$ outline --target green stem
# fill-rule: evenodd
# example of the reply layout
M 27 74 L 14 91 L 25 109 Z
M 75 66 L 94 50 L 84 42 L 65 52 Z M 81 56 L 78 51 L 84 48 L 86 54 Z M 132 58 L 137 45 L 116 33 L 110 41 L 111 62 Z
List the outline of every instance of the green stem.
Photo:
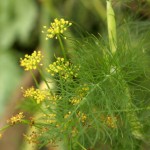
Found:
M 117 41 L 116 30 L 116 26 L 115 15 L 114 11 L 112 7 L 111 1 L 109 1 L 111 0 L 107 1 L 107 19 L 108 33 L 109 40 L 110 50 L 113 52 L 111 53 L 115 53 L 117 48 Z
M 132 112 L 136 112 L 146 110 L 150 110 L 150 107 L 146 107 L 142 108 L 138 108 L 132 109 L 128 109 L 114 110 L 110 110 L 113 112 L 125 112 L 129 113 Z M 108 110 L 103 110 L 105 111 L 99 111 L 102 113 L 108 112 Z
M 7 125 L 3 127 L 0 129 L 0 132 L 4 131 L 9 127 L 11 126 L 9 125 Z
M 142 140 L 140 139 L 144 139 L 142 132 L 143 126 L 140 122 L 137 115 L 135 111 L 129 111 L 131 112 L 127 112 L 127 117 L 129 120 L 129 121 L 131 128 L 132 135 L 136 138 Z M 128 110 L 132 109 L 132 101 L 128 86 L 126 84 L 126 89 L 125 91 L 127 95 L 128 100 L 127 109 L 130 109 Z
M 38 68 L 38 70 L 42 78 L 47 86 L 47 87 L 50 91 L 50 87 L 43 74 L 41 70 Z
M 108 1 L 107 2 L 107 18 L 108 30 L 108 34 L 109 38 L 110 50 L 113 52 L 111 53 L 115 53 L 117 48 L 117 41 L 116 28 L 115 15 L 114 11 L 112 7 L 111 0 L 110 0 Z M 131 131 L 133 136 L 138 139 L 142 139 L 144 138 L 142 133 L 142 129 L 143 127 L 139 120 L 138 121 L 138 117 L 135 111 L 129 111 L 131 112 L 127 112 L 127 117 L 131 127 Z M 128 85 L 127 86 L 126 80 L 125 82 L 123 78 L 123 80 L 125 89 L 125 91 L 127 98 L 127 107 L 126 105 L 127 110 L 132 110 L 132 100 Z
M 61 48 L 63 55 L 65 60 L 67 60 L 66 52 L 65 51 L 64 46 L 62 42 L 61 37 L 58 35 L 57 35 Z
M 88 150 L 82 146 L 79 142 L 75 142 L 84 150 Z
M 32 78 L 33 78 L 37 88 L 39 88 L 39 85 L 37 81 L 35 76 L 31 70 L 30 72 L 32 76 Z

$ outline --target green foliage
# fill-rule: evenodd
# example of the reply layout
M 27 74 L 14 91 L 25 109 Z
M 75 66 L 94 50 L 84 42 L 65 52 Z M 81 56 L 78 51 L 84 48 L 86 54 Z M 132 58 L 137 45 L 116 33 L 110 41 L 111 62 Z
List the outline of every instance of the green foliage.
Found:
M 144 24 L 138 27 L 127 23 L 123 26 L 117 28 L 118 39 L 116 49 L 112 53 L 112 49 L 108 39 L 100 36 L 96 38 L 94 35 L 86 34 L 81 38 L 73 39 L 67 37 L 66 46 L 70 41 L 73 46 L 72 51 L 68 50 L 63 44 L 64 40 L 62 40 L 58 32 L 58 37 L 62 52 L 63 50 L 64 59 L 58 58 L 62 61 L 51 63 L 49 74 L 45 77 L 44 71 L 49 67 L 44 64 L 43 69 L 43 73 L 39 65 L 37 68 L 42 79 L 46 84 L 47 88 L 35 90 L 31 93 L 30 98 L 25 100 L 23 107 L 34 114 L 34 111 L 38 113 L 33 120 L 24 120 L 21 122 L 36 127 L 36 131 L 33 131 L 31 135 L 25 135 L 27 140 L 36 144 L 39 148 L 49 144 L 56 146 L 60 143 L 66 150 L 91 149 L 98 150 L 102 147 L 115 150 L 124 150 L 131 149 L 136 150 L 141 148 L 143 143 L 149 143 L 149 123 L 150 125 L 149 116 L 150 105 L 149 102 L 150 93 L 149 66 L 149 53 L 148 49 L 149 45 L 147 39 L 149 32 L 145 30 L 149 24 Z M 89 13 L 94 8 L 98 13 L 97 4 L 103 7 L 103 3 L 93 0 L 93 2 L 81 2 L 84 4 L 80 8 L 80 10 L 75 8 L 80 4 L 75 1 L 66 1 L 63 6 L 71 6 L 65 11 L 60 9 L 60 12 L 55 10 L 55 14 L 62 12 L 71 12 L 70 15 L 73 20 L 81 14 L 83 6 L 89 8 Z M 59 3 L 48 1 L 42 2 L 48 7 L 50 12 L 55 4 L 60 8 L 62 8 L 63 0 Z M 87 21 L 90 27 L 93 19 L 89 20 L 87 13 L 83 12 L 84 19 L 80 18 L 83 22 Z M 25 39 L 26 35 L 21 28 L 16 36 Z M 32 26 L 31 18 L 35 17 L 33 12 L 26 29 L 30 30 Z M 105 16 L 101 14 L 101 19 L 105 21 Z M 75 12 L 76 16 L 72 17 L 74 8 Z M 45 96 L 41 95 L 42 91 L 46 92 Z M 58 59 L 57 52 L 55 54 L 56 60 Z M 36 103 L 37 99 L 40 99 L 39 104 Z M 40 87 L 35 79 L 37 87 Z M 55 86 L 51 88 L 51 84 L 55 84 Z M 33 64 L 36 62 L 32 59 Z
M 53 80 L 56 84 L 55 92 L 57 100 L 54 103 L 53 99 L 46 99 L 40 106 L 39 112 L 42 114 L 35 121 L 35 125 L 41 134 L 37 137 L 41 147 L 50 143 L 55 145 L 61 141 L 63 143 L 64 149 L 72 150 L 93 148 L 97 150 L 102 146 L 115 150 L 122 149 L 124 150 L 129 149 L 140 149 L 141 143 L 145 142 L 149 143 L 149 132 L 145 131 L 149 129 L 148 113 L 150 108 L 149 103 L 150 91 L 149 82 L 149 58 L 146 52 L 143 52 L 144 45 L 140 41 L 132 42 L 132 37 L 122 31 L 128 31 L 124 28 L 119 32 L 123 33 L 119 37 L 116 53 L 112 53 L 109 47 L 108 40 L 101 38 L 103 37 L 97 38 L 92 35 L 87 35 L 87 37 L 83 38 L 78 41 L 74 41 L 74 45 L 73 49 L 70 53 L 71 58 L 69 67 L 67 64 L 67 71 L 70 66 L 80 66 L 78 73 L 78 75 L 71 78 L 64 78 L 66 74 L 59 73 L 55 76 L 52 75 Z M 43 128 L 46 132 L 42 131 Z
M 141 103 L 141 97 L 137 96 L 144 92 L 145 95 L 149 95 L 149 87 L 143 85 L 143 83 L 148 82 L 149 84 L 149 69 L 148 71 L 149 64 L 147 54 L 142 51 L 143 44 L 137 41 L 136 45 L 132 41 L 130 37 L 125 35 L 125 33 L 121 32 L 123 34 L 119 38 L 117 51 L 114 55 L 108 50 L 108 45 L 93 36 L 85 39 L 77 44 L 77 47 L 73 56 L 75 56 L 74 62 L 81 65 L 79 76 L 79 80 L 80 84 L 86 83 L 90 86 L 92 91 L 86 101 L 83 105 L 87 105 L 85 103 L 89 103 L 89 110 L 86 106 L 82 106 L 88 111 L 87 114 L 93 113 L 93 115 L 96 119 L 92 119 L 93 124 L 97 127 L 96 132 L 101 140 L 104 138 L 103 142 L 109 140 L 113 143 L 111 148 L 115 149 L 119 146 L 115 142 L 116 140 L 121 142 L 118 149 L 132 149 L 132 148 L 136 149 L 137 147 L 134 148 L 134 144 L 128 141 L 133 140 L 131 141 L 136 142 L 137 135 L 133 135 L 134 131 L 133 130 L 137 129 L 137 118 L 134 116 L 137 112 L 138 116 L 138 120 L 140 120 L 140 126 L 147 126 L 147 118 L 145 121 L 140 119 L 142 117 L 139 115 L 150 110 L 149 105 L 145 107 L 148 101 L 148 97 L 143 98 Z M 103 113 L 112 116 L 118 116 L 118 129 L 109 130 L 102 126 L 103 130 L 103 134 L 102 134 L 99 129 L 101 125 L 95 116 Z M 142 131 L 145 141 L 148 134 Z M 120 139 L 120 135 L 124 140 L 124 146 Z M 95 115 L 93 112 L 92 108 L 97 110 Z M 128 107 L 129 101 L 131 101 L 130 107 Z M 128 86 L 129 90 L 130 91 L 126 92 Z M 130 98 L 128 94 L 132 94 Z M 133 116 L 132 112 L 136 113 Z M 132 124 L 131 121 L 134 121 Z M 100 135 L 104 136 L 102 137 Z

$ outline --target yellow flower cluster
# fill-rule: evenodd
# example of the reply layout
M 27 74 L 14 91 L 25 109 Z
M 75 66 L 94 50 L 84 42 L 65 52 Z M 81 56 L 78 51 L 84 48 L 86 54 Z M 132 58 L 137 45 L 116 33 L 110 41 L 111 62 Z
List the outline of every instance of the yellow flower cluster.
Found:
M 47 98 L 53 103 L 51 104 L 57 104 L 55 103 L 62 99 L 62 97 L 58 95 L 54 94 L 52 96 L 52 94 Z
M 113 128 L 117 128 L 116 122 L 117 124 L 117 117 L 115 117 L 105 116 L 107 117 L 103 116 L 100 118 L 105 122 L 108 127 Z
M 24 136 L 27 141 L 27 142 L 32 143 L 38 144 L 38 137 L 41 135 L 37 133 L 38 132 L 32 131 L 32 133 L 28 135 L 24 134 Z
M 69 111 L 64 117 L 66 120 L 69 116 L 70 118 L 71 112 L 71 111 Z
M 77 114 L 77 116 L 78 116 L 80 121 L 83 123 L 87 120 L 87 118 L 86 114 L 83 113 L 79 111 Z
M 77 91 L 77 92 L 80 96 L 81 97 L 85 96 L 86 92 L 89 91 L 89 88 L 87 84 L 84 84 L 81 88 L 80 90 L 80 87 Z
M 56 114 L 52 113 L 53 114 L 45 114 L 42 116 L 47 117 L 46 122 L 52 124 L 52 123 L 56 123 Z
M 77 77 L 78 74 L 76 73 L 79 71 L 79 67 L 73 65 L 68 62 L 70 61 L 65 61 L 64 58 L 57 57 L 57 59 L 54 63 L 50 64 L 48 68 L 47 69 L 47 73 L 48 71 L 51 75 L 52 76 L 58 75 L 64 79 L 66 80 L 71 78 L 73 77 Z
M 83 87 L 78 89 L 76 92 L 76 95 L 78 96 L 76 96 L 69 100 L 69 101 L 72 105 L 76 105 L 80 103 L 80 102 L 84 97 L 87 93 L 87 92 L 89 89 L 89 88 L 86 84 L 84 85 L 83 86 Z
M 43 57 L 43 54 L 42 56 L 41 51 L 35 51 L 30 55 L 26 54 L 24 59 L 20 58 L 20 66 L 21 64 L 22 68 L 23 66 L 26 71 L 30 70 L 34 70 L 37 69 L 38 66 L 42 66 L 41 61 Z
M 78 132 L 77 128 L 74 127 L 71 132 L 71 134 L 74 138 L 78 133 Z
M 27 97 L 34 98 L 32 99 L 36 100 L 37 104 L 38 104 L 45 100 L 50 94 L 49 92 L 45 90 L 35 89 L 33 88 L 35 87 L 32 87 L 24 91 L 23 92 L 23 96 L 27 98 Z
M 76 105 L 79 104 L 82 99 L 83 98 L 78 97 L 74 97 L 70 100 L 69 101 L 72 105 Z
M 113 117 L 108 116 L 106 120 L 106 124 L 110 127 L 112 128 L 116 128 L 117 126 L 116 127 L 117 118 L 115 117 L 111 118 Z
M 23 112 L 18 113 L 16 116 L 11 117 L 8 121 L 7 119 L 7 123 L 11 123 L 9 124 L 13 125 L 17 123 L 20 123 L 25 116 L 24 117 Z
M 54 36 L 57 40 L 57 35 L 65 33 L 63 32 L 66 31 L 68 27 L 72 25 L 72 23 L 63 19 L 63 18 L 59 20 L 56 18 L 52 24 L 51 22 L 51 25 L 48 29 L 47 26 L 43 26 L 44 30 L 45 30 L 47 31 L 42 31 L 42 33 L 46 33 L 46 40 L 48 40 L 50 38 L 54 38 Z

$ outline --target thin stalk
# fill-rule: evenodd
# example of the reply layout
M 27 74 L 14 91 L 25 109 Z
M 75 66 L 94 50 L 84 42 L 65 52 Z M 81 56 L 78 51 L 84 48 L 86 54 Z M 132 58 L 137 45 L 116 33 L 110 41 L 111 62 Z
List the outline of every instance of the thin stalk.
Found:
M 142 132 L 143 126 L 140 122 L 137 115 L 135 111 L 129 111 L 131 112 L 127 112 L 127 117 L 128 117 L 131 128 L 131 131 L 134 137 L 141 140 L 142 139 L 144 139 Z M 132 101 L 128 86 L 126 86 L 126 91 L 125 91 L 127 95 L 128 100 L 127 109 L 132 109 Z
M 42 78 L 47 86 L 47 87 L 50 91 L 50 87 L 43 74 L 41 70 L 38 68 L 38 70 Z
M 35 76 L 31 70 L 30 72 L 35 83 L 37 88 L 39 88 L 39 85 L 37 81 Z
M 82 146 L 79 142 L 75 142 L 84 150 L 88 150 Z
M 139 108 L 131 109 L 127 109 L 113 110 L 110 111 L 114 112 L 128 112 L 126 113 L 135 112 L 146 110 L 150 110 L 150 107 L 143 107 L 145 108 Z M 108 112 L 108 110 L 102 110 L 104 111 L 99 111 L 102 113 Z
M 117 48 L 117 43 L 116 26 L 115 15 L 114 11 L 112 7 L 111 0 L 110 0 L 108 1 L 107 2 L 107 19 L 108 29 L 108 33 L 110 49 L 112 53 L 115 53 Z M 138 117 L 135 111 L 129 111 L 131 112 L 127 112 L 127 117 L 129 121 L 131 127 L 131 131 L 134 137 L 138 139 L 142 139 L 144 138 L 142 132 L 143 125 L 142 127 L 142 125 L 138 119 Z M 130 110 L 132 110 L 132 100 L 129 88 L 125 80 L 123 78 L 123 80 L 125 91 L 127 98 L 127 104 L 126 108 Z
M 65 60 L 67 60 L 66 52 L 65 51 L 64 46 L 62 42 L 61 37 L 58 35 L 57 35 L 61 48 L 63 55 Z
M 115 53 L 117 48 L 117 42 L 116 27 L 115 14 L 113 9 L 112 6 L 111 1 L 109 1 L 111 0 L 107 1 L 107 20 L 108 32 L 109 42 L 110 50 L 113 52 L 111 53 Z
M 7 125 L 5 126 L 1 128 L 0 127 L 0 132 L 4 131 L 9 127 L 11 126 L 9 125 Z

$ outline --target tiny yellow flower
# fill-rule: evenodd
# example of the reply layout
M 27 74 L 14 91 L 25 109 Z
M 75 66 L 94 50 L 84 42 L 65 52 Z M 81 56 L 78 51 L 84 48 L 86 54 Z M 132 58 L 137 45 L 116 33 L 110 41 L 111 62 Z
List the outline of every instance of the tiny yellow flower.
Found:
M 35 92 L 35 91 L 34 87 L 32 87 L 28 89 L 27 89 L 25 92 L 23 87 L 22 86 L 21 88 L 23 91 L 23 96 L 26 97 L 33 97 Z
M 70 118 L 71 112 L 70 110 L 67 114 L 66 113 L 64 117 L 66 120 L 69 116 Z
M 79 111 L 77 114 L 77 116 L 78 116 L 80 121 L 83 123 L 87 120 L 87 118 L 86 114 L 83 113 Z
M 72 105 L 76 105 L 79 104 L 82 99 L 83 98 L 78 98 L 74 97 L 70 100 L 69 101 Z
M 20 66 L 21 64 L 22 68 L 23 66 L 26 71 L 30 70 L 34 70 L 37 69 L 38 66 L 42 66 L 41 61 L 43 57 L 43 54 L 42 56 L 41 51 L 35 51 L 30 55 L 26 54 L 24 59 L 20 58 Z
M 67 61 L 64 60 L 64 58 L 57 57 L 57 59 L 54 63 L 50 64 L 48 68 L 46 69 L 49 74 L 50 72 L 51 76 L 55 76 L 58 75 L 64 79 L 66 80 L 69 79 L 74 78 L 72 77 L 77 77 L 78 73 L 77 72 L 79 71 L 79 67 L 75 66 Z
M 38 104 L 45 100 L 50 94 L 49 92 L 45 90 L 35 89 L 33 88 L 35 87 L 32 87 L 24 91 L 23 92 L 23 96 L 27 98 L 28 97 L 33 98 L 37 103 Z
M 45 114 L 42 116 L 46 117 L 46 122 L 51 124 L 56 123 L 56 114 L 52 113 L 54 114 Z
M 117 117 L 113 117 L 107 116 L 102 115 L 101 118 L 103 122 L 104 120 L 104 122 L 108 127 L 113 128 L 117 128 Z
M 57 35 L 65 33 L 63 32 L 66 31 L 68 27 L 72 25 L 72 23 L 63 19 L 63 18 L 59 20 L 56 18 L 52 24 L 51 22 L 51 26 L 48 28 L 45 26 L 43 26 L 43 27 L 45 31 L 42 31 L 42 33 L 46 33 L 46 40 L 48 40 L 50 38 L 54 38 L 54 36 L 57 40 Z
M 38 142 L 38 138 L 41 134 L 36 133 L 38 132 L 32 131 L 32 133 L 28 135 L 24 134 L 25 140 L 30 143 L 29 144 L 33 143 L 32 144 L 34 143 L 37 144 L 40 142 Z
M 17 123 L 20 123 L 25 116 L 24 117 L 23 112 L 18 113 L 16 116 L 11 117 L 8 121 L 7 119 L 7 123 L 11 123 L 9 124 L 13 125 Z
M 89 89 L 88 85 L 84 84 L 84 85 L 80 87 L 75 91 L 76 95 L 77 96 L 75 96 L 68 101 L 73 105 L 76 105 L 80 103 L 85 96 L 86 96 L 88 91 L 89 91 Z
M 78 132 L 77 128 L 74 127 L 71 132 L 72 136 L 75 137 L 78 133 Z
M 56 104 L 58 101 L 62 99 L 62 97 L 58 95 L 54 94 L 50 94 L 52 95 L 49 95 L 48 100 L 49 100 L 53 103 L 51 104 Z
M 114 117 L 107 116 L 106 120 L 105 121 L 108 127 L 113 128 L 117 128 L 116 121 L 117 123 L 117 119 L 118 118 Z
M 0 134 L 0 140 L 2 138 L 2 134 Z

